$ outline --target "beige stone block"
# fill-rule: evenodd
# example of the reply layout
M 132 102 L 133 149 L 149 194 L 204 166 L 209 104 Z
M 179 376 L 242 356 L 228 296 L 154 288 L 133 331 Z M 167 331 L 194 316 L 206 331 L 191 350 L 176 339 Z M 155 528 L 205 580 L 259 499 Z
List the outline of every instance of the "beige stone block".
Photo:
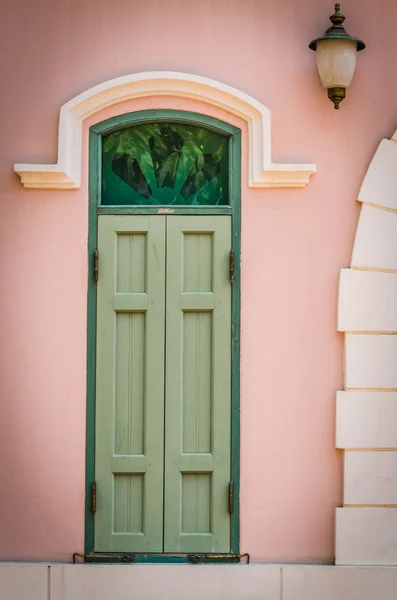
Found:
M 344 449 L 355 448 L 372 448 L 376 449 L 389 448 L 397 448 L 397 392 L 339 391 L 337 395 L 336 408 L 336 447 Z
M 68 565 L 51 567 L 51 579 L 50 600 L 187 600 L 202 600 L 206 598 L 212 600 L 280 600 L 280 568 L 276 566 L 256 565 L 143 565 L 131 565 Z
M 397 185 L 397 142 L 388 140 L 382 140 L 371 162 L 359 193 L 358 199 L 362 202 L 366 202 L 393 209 L 397 209 L 397 197 L 396 193 Z
M 340 565 L 397 565 L 397 508 L 336 508 L 335 535 L 335 564 Z
M 351 266 L 357 268 L 365 268 L 391 270 L 397 270 L 397 213 L 381 209 L 364 204 L 361 209 L 355 240 L 352 257 Z
M 338 311 L 338 331 L 359 332 L 397 332 L 397 274 L 347 269 L 342 269 L 340 276 Z
M 346 451 L 344 458 L 344 504 L 391 505 L 397 505 L 397 451 Z
M 346 334 L 345 339 L 345 387 L 353 389 L 390 389 L 397 388 L 397 335 L 366 335 Z
M 5 600 L 47 600 L 47 566 L 34 564 L 23 565 L 14 563 L 8 564 L 0 564 L 0 599 Z
M 283 593 L 282 600 L 395 600 L 397 595 L 397 569 L 388 567 L 350 567 L 294 565 L 283 567 Z

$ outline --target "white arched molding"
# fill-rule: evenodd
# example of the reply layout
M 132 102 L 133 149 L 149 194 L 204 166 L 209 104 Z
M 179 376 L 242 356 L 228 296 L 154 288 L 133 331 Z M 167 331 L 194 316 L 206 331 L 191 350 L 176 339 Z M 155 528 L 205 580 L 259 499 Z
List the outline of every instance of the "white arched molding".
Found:
M 336 446 L 344 451 L 344 506 L 336 509 L 335 564 L 376 565 L 397 565 L 397 322 L 397 131 L 391 140 L 382 141 L 370 165 L 360 191 L 358 200 L 363 203 L 356 235 L 350 269 L 342 269 L 339 292 L 338 330 L 345 333 L 345 390 L 337 394 Z
M 245 120 L 248 124 L 249 148 L 248 154 L 249 166 L 249 187 L 267 188 L 288 187 L 304 187 L 315 170 L 315 164 L 274 164 L 271 159 L 271 146 L 270 111 L 258 101 L 246 94 L 232 87 L 204 77 L 189 74 L 172 72 L 146 72 L 116 78 L 91 88 L 63 105 L 60 112 L 58 150 L 58 160 L 56 164 L 16 164 L 13 169 L 20 175 L 23 186 L 30 188 L 71 189 L 80 187 L 81 178 L 82 136 L 82 125 L 85 119 L 105 108 L 134 98 L 169 95 L 202 101 L 213 106 L 219 107 Z

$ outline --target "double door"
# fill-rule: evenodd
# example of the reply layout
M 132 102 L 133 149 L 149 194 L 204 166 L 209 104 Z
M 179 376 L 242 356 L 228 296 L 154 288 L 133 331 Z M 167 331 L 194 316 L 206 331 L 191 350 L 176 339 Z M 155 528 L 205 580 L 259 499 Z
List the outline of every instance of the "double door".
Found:
M 230 519 L 228 500 L 230 475 L 231 383 L 231 287 L 229 275 L 229 261 L 231 245 L 231 217 L 226 215 L 202 216 L 158 215 L 99 215 L 98 220 L 98 244 L 100 267 L 97 294 L 96 428 L 95 453 L 96 505 L 94 550 L 98 552 L 171 553 L 207 552 L 230 552 Z

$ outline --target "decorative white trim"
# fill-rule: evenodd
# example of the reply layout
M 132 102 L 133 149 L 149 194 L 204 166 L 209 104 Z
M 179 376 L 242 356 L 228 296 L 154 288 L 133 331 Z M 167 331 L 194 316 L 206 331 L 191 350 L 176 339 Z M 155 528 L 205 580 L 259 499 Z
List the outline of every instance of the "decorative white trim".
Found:
M 82 125 L 84 120 L 105 108 L 128 100 L 141 97 L 169 95 L 199 100 L 221 108 L 245 120 L 248 124 L 249 147 L 248 151 L 249 169 L 249 186 L 261 188 L 304 187 L 309 181 L 310 176 L 317 170 L 314 164 L 274 164 L 271 159 L 271 118 L 269 109 L 250 96 L 232 87 L 210 79 L 196 75 L 173 72 L 145 72 L 116 78 L 98 85 L 82 93 L 63 105 L 60 112 L 58 150 L 58 159 L 56 164 L 14 164 L 14 171 L 19 174 L 23 185 L 28 188 L 40 188 L 63 189 L 79 188 L 81 184 L 82 142 Z
M 397 411 L 397 380 L 395 367 L 397 352 L 397 321 L 394 308 L 397 302 L 397 254 L 396 250 L 397 216 L 396 188 L 397 182 L 397 131 L 391 140 L 382 140 L 371 162 L 357 199 L 363 203 L 354 245 L 351 269 L 342 269 L 339 293 L 338 330 L 345 333 L 345 386 L 348 391 L 337 393 L 337 416 L 336 445 L 349 454 L 345 459 L 344 488 L 344 507 L 336 509 L 335 532 L 335 564 L 386 565 L 397 565 L 397 548 L 395 542 L 397 527 L 396 491 L 397 487 L 397 436 L 395 422 Z

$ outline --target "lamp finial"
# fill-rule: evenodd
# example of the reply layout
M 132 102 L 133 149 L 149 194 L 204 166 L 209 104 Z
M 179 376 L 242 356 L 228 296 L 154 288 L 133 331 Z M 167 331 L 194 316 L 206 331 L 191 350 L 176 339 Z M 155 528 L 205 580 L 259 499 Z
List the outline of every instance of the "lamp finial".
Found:
M 345 20 L 345 16 L 340 13 L 340 4 L 338 3 L 336 4 L 335 5 L 335 12 L 334 14 L 330 16 L 330 20 L 333 25 L 333 27 L 337 26 L 341 26 L 342 24 Z

